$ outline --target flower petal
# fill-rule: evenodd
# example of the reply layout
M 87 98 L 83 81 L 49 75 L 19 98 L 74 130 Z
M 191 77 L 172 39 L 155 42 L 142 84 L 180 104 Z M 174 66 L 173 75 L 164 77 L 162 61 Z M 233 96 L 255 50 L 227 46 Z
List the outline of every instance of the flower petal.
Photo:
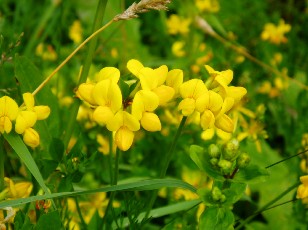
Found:
M 47 106 L 36 106 L 35 105 L 34 110 L 37 115 L 37 120 L 43 120 L 47 118 L 50 114 L 50 108 Z
M 207 92 L 208 91 L 205 85 L 202 80 L 198 79 L 191 79 L 191 80 L 184 82 L 180 87 L 180 93 L 183 99 L 184 98 L 192 98 L 196 99 Z
M 162 85 L 152 90 L 158 97 L 159 99 L 159 105 L 164 105 L 172 99 L 175 93 L 175 91 L 174 89 L 170 87 L 165 85 Z
M 117 83 L 118 82 L 120 77 L 120 73 L 119 69 L 118 69 L 114 67 L 106 67 L 102 69 L 101 69 L 98 74 L 98 79 L 96 80 L 100 81 L 108 79 L 110 79 L 115 82 Z
M 195 100 L 191 98 L 186 98 L 180 102 L 178 106 L 178 110 L 182 110 L 182 114 L 185 116 L 189 116 L 190 115 L 194 112 L 195 108 Z
M 82 100 L 83 100 L 92 105 L 96 105 L 96 103 L 92 96 L 92 92 L 95 85 L 92 83 L 82 83 L 78 88 L 76 92 L 77 97 L 78 97 Z
M 179 69 L 174 69 L 170 71 L 169 70 L 166 80 L 166 85 L 171 87 L 175 90 L 175 94 L 177 94 L 179 90 L 179 88 L 183 82 L 183 71 Z
M 4 96 L 0 98 L 0 117 L 3 116 L 7 116 L 11 121 L 16 119 L 19 109 L 18 111 L 18 106 L 16 102 L 11 98 L 7 96 Z
M 0 117 L 0 132 L 3 133 L 5 132 L 8 133 L 12 130 L 12 123 L 8 117 L 7 116 L 4 116 Z
M 99 124 L 102 125 L 104 125 L 113 118 L 114 115 L 112 111 L 109 107 L 105 106 L 99 106 L 94 110 L 93 115 L 93 120 Z
M 149 112 L 145 112 L 142 117 L 141 122 L 142 127 L 146 130 L 151 132 L 160 131 L 161 129 L 161 123 L 159 118 L 156 114 Z
M 234 131 L 234 123 L 230 117 L 228 115 L 224 114 L 220 117 L 221 118 L 216 119 L 215 124 L 216 127 L 226 132 L 231 133 Z
M 200 124 L 203 129 L 204 130 L 208 130 L 206 129 L 212 128 L 214 127 L 215 119 L 214 114 L 209 110 L 205 110 L 201 116 L 200 119 Z
M 40 138 L 38 133 L 33 129 L 31 128 L 27 128 L 24 133 L 23 136 L 23 140 L 25 143 L 27 145 L 33 148 L 37 147 L 38 146 L 40 142 Z
M 159 86 L 163 84 L 164 83 L 165 83 L 168 73 L 168 67 L 165 65 L 163 65 L 159 67 L 155 69 L 154 68 L 155 76 L 156 80 L 157 78 L 157 86 Z
M 147 90 L 151 90 L 157 87 L 158 85 L 158 79 L 154 70 L 150 68 L 146 67 L 143 67 L 139 72 L 138 77 L 140 80 L 140 84 L 141 82 L 142 89 Z
M 134 138 L 134 133 L 126 127 L 124 126 L 117 130 L 117 131 L 115 135 L 115 142 L 118 148 L 123 151 L 127 151 L 131 146 L 133 142 Z
M 128 61 L 127 66 L 128 70 L 132 73 L 138 78 L 139 78 L 139 71 L 143 68 L 144 68 L 143 64 L 137 60 L 136 59 L 132 59 Z
M 23 99 L 26 106 L 30 111 L 34 106 L 35 103 L 33 95 L 30 93 L 24 93 L 23 95 Z

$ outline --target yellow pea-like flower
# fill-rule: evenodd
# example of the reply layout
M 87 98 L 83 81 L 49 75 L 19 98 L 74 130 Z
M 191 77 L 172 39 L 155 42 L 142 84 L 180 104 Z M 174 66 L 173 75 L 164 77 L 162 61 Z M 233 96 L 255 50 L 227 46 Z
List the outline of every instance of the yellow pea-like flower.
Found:
M 18 114 L 18 106 L 16 102 L 11 98 L 7 96 L 4 96 L 0 98 L 0 132 L 3 133 L 5 132 L 8 133 L 12 130 L 12 121 L 15 120 Z
M 21 134 L 25 132 L 25 130 L 34 126 L 37 120 L 37 116 L 35 112 L 31 111 L 21 111 L 16 119 L 15 130 L 16 133 Z
M 297 191 L 297 195 L 296 198 L 301 199 L 307 198 L 308 196 L 308 175 L 304 175 L 306 176 L 302 176 L 301 175 L 300 180 L 302 184 L 298 187 Z
M 78 97 L 82 100 L 90 104 L 91 105 L 97 105 L 95 101 L 92 96 L 92 92 L 95 85 L 96 84 L 90 83 L 82 83 L 78 88 L 76 92 L 77 97 Z
M 103 80 L 110 79 L 115 82 L 117 83 L 119 81 L 120 77 L 120 73 L 119 69 L 118 69 L 114 67 L 106 67 L 102 69 L 101 69 L 98 74 L 98 82 Z

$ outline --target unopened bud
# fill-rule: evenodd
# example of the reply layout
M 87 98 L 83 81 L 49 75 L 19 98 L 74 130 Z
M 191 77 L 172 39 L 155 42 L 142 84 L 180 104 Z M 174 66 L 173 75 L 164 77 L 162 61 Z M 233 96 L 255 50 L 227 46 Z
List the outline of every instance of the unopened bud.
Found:
M 216 158 L 212 158 L 211 160 L 210 158 L 210 163 L 214 166 L 216 166 L 217 165 L 219 160 Z
M 229 161 L 224 159 L 220 159 L 222 160 L 219 160 L 218 165 L 224 172 L 229 172 L 232 166 L 232 163 Z
M 223 154 L 224 159 L 229 160 L 234 160 L 234 159 L 236 156 L 238 152 L 239 147 L 239 143 L 238 140 L 234 139 L 231 140 L 226 144 L 224 149 Z
M 220 156 L 220 150 L 218 146 L 214 144 L 211 144 L 208 149 L 210 157 L 213 158 L 219 158 Z
M 250 158 L 248 154 L 246 153 L 241 153 L 237 159 L 237 166 L 240 168 L 244 168 L 249 164 L 250 160 Z
M 221 199 L 222 194 L 221 190 L 217 187 L 213 187 L 212 192 L 212 196 L 213 200 L 218 201 Z

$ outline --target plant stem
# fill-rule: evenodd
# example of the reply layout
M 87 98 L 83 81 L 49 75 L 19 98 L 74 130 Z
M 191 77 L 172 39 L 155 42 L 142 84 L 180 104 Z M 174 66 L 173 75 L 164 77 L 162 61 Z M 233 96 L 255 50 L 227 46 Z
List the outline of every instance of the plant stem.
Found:
M 61 1 L 51 1 L 51 6 L 46 7 L 46 9 L 44 13 L 42 14 L 42 18 L 39 20 L 40 22 L 37 26 L 25 49 L 25 55 L 29 55 L 32 51 L 33 53 L 33 48 L 36 44 L 36 40 L 44 29 L 49 19 L 53 16 L 54 12 L 59 5 L 60 5 Z
M 82 43 L 64 60 L 38 88 L 37 90 L 45 85 L 59 69 L 61 69 L 72 56 L 83 47 L 86 43 L 90 41 L 87 51 L 86 59 L 85 60 L 84 65 L 81 72 L 78 84 L 80 84 L 86 81 L 90 68 L 95 50 L 97 43 L 98 38 L 97 35 L 110 25 L 112 24 L 113 20 L 110 21 L 102 27 L 100 27 L 105 13 L 106 5 L 108 0 L 99 0 L 92 31 L 96 31 L 90 36 Z M 64 145 L 67 146 L 74 130 L 77 115 L 79 107 L 79 101 L 74 101 L 71 110 L 70 116 L 64 137 Z
M 5 155 L 4 150 L 4 139 L 2 135 L 0 135 L 0 191 L 1 193 L 4 189 L 4 159 Z
M 308 152 L 308 149 L 305 150 L 301 152 L 286 158 L 270 165 L 264 168 L 266 168 L 266 169 L 276 165 L 292 158 L 302 154 Z
M 74 197 L 75 202 L 77 211 L 81 222 L 81 224 L 83 227 L 83 229 L 86 229 L 87 225 L 82 215 L 78 200 L 78 198 L 76 197 Z
M 116 150 L 115 160 L 114 171 L 114 175 L 111 186 L 112 185 L 117 185 L 118 178 L 119 164 L 120 149 L 118 147 Z M 113 201 L 116 193 L 114 190 L 112 193 L 111 191 L 110 197 L 103 219 L 103 226 L 107 220 L 108 216 L 109 213 L 112 208 Z M 103 227 L 102 229 L 104 229 Z
M 166 174 L 168 168 L 174 152 L 177 142 L 180 136 L 184 126 L 187 119 L 187 118 L 185 115 L 182 119 L 178 128 L 175 136 L 172 142 L 169 150 L 167 154 L 165 155 L 164 164 L 160 171 L 159 176 L 159 178 L 164 178 Z M 153 191 L 150 198 L 149 204 L 147 208 L 145 218 L 148 218 L 150 212 L 154 204 L 157 197 L 157 191 Z
M 250 216 L 243 221 L 242 221 L 240 225 L 235 228 L 235 230 L 239 230 L 240 229 L 247 224 L 257 215 L 262 212 L 266 210 L 275 203 L 282 198 L 291 191 L 295 188 L 299 186 L 300 183 L 297 182 L 297 183 L 293 185 L 279 195 L 277 197 L 270 201 L 261 208 L 257 210 L 254 214 Z
M 113 184 L 114 179 L 113 174 L 112 166 L 113 156 L 113 132 L 110 131 L 109 134 L 109 154 L 108 158 L 109 166 L 110 182 L 110 184 Z

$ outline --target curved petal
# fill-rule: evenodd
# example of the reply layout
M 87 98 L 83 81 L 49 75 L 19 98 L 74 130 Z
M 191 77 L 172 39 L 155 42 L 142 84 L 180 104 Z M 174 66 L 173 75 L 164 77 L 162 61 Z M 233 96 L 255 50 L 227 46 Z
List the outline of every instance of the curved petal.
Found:
M 159 118 L 156 114 L 148 112 L 145 112 L 142 117 L 141 122 L 142 127 L 146 130 L 151 132 L 160 131 L 161 129 L 161 123 Z
M 197 97 L 196 104 L 196 110 L 200 112 L 203 112 L 205 109 L 209 108 L 210 102 L 210 97 L 209 92 L 208 92 L 204 94 L 198 98 Z
M 142 97 L 139 92 L 141 91 L 137 92 L 133 100 L 132 105 L 132 115 L 138 119 L 139 121 L 142 117 L 142 115 L 145 110 L 144 105 L 142 98 Z
M 25 104 L 27 108 L 28 109 L 30 110 L 34 107 L 35 103 L 33 95 L 30 93 L 24 93 L 23 95 L 23 99 Z
M 107 102 L 109 103 L 111 108 L 114 113 L 121 109 L 122 105 L 122 94 L 119 86 L 115 82 L 111 82 L 111 83 L 108 90 L 107 98 Z
M 189 116 L 190 115 L 194 112 L 195 108 L 195 100 L 191 98 L 186 98 L 180 102 L 178 106 L 178 110 L 182 110 L 182 114 L 185 116 Z
M 231 86 L 227 88 L 227 97 L 231 97 L 234 98 L 235 102 L 236 103 L 241 100 L 243 96 L 247 94 L 247 90 L 243 87 L 237 87 Z
M 108 91 L 112 81 L 110 79 L 106 79 L 99 82 L 93 87 L 92 93 L 92 97 L 97 105 L 105 106 L 108 102 Z
M 165 85 L 162 85 L 152 90 L 157 96 L 159 99 L 159 105 L 164 105 L 172 99 L 175 93 L 175 91 L 174 89 L 170 87 Z
M 98 74 L 98 81 L 107 80 L 105 79 L 110 79 L 114 82 L 116 83 L 118 82 L 120 77 L 120 73 L 119 69 L 118 69 L 114 67 L 106 67 L 102 69 L 101 69 Z
M 174 69 L 170 71 L 169 70 L 166 80 L 166 85 L 171 87 L 175 90 L 175 94 L 177 94 L 179 90 L 179 88 L 183 82 L 183 71 L 179 69 Z
M 24 133 L 27 128 L 33 127 L 37 120 L 37 116 L 35 112 L 31 111 L 21 111 L 16 119 L 15 129 L 16 133 L 20 134 Z
M 144 68 L 143 64 L 137 60 L 136 59 L 132 59 L 128 61 L 127 66 L 128 70 L 138 78 L 139 78 L 139 71 L 143 68 Z
M 92 92 L 95 85 L 92 83 L 82 83 L 78 88 L 76 92 L 77 97 L 81 98 L 80 99 L 85 101 L 92 105 L 96 105 L 96 103 L 92 96 Z
M 24 133 L 23 136 L 23 140 L 25 143 L 27 145 L 33 148 L 37 147 L 38 146 L 40 142 L 40 138 L 38 133 L 33 129 L 31 128 L 27 128 Z
M 123 117 L 124 119 L 123 111 L 118 111 L 107 123 L 107 129 L 110 131 L 116 131 L 121 127 L 123 126 Z
M 155 71 L 152 69 L 147 67 L 143 67 L 139 72 L 138 77 L 140 80 L 141 85 L 143 90 L 151 90 L 157 87 L 158 85 L 158 79 L 157 79 Z
M 7 116 L 11 121 L 16 119 L 17 115 L 18 115 L 18 111 L 19 111 L 17 103 L 11 98 L 7 96 L 4 96 L 0 98 L 0 116 Z
M 6 116 L 2 116 L 1 118 L 0 116 L 0 132 L 3 133 L 5 132 L 8 133 L 12 130 L 12 123 L 10 119 Z
M 132 115 L 125 111 L 123 111 L 123 125 L 127 127 L 128 127 L 128 129 L 132 131 L 136 131 L 140 129 L 140 124 L 137 118 L 136 118 Z
M 228 115 L 224 114 L 220 117 L 221 118 L 216 119 L 215 124 L 216 127 L 226 132 L 231 133 L 234 131 L 234 123 L 230 117 Z
M 210 128 L 205 130 L 201 133 L 201 138 L 204 140 L 210 140 L 214 137 L 215 131 L 215 129 L 214 128 Z
M 112 111 L 109 107 L 105 106 L 99 106 L 94 110 L 93 115 L 93 120 L 99 124 L 102 125 L 104 125 L 113 118 L 114 115 Z
M 214 114 L 209 110 L 205 110 L 201 116 L 200 119 L 200 124 L 203 129 L 204 130 L 208 130 L 206 129 L 212 128 L 214 127 L 215 119 Z
M 215 113 L 216 112 L 220 110 L 223 104 L 223 100 L 221 96 L 217 93 L 213 91 L 210 90 L 209 93 L 209 106 L 208 108 Z
M 133 142 L 134 138 L 134 133 L 126 127 L 124 126 L 117 130 L 117 131 L 115 135 L 115 142 L 118 148 L 123 151 L 127 151 L 131 146 Z
M 192 98 L 196 99 L 207 92 L 208 91 L 203 81 L 199 79 L 191 79 L 191 80 L 184 82 L 180 87 L 180 93 L 183 98 Z
M 47 106 L 36 106 L 35 105 L 34 110 L 37 115 L 37 120 L 43 120 L 47 118 L 50 114 L 50 108 Z
M 233 71 L 231 70 L 224 70 L 226 71 L 221 71 L 220 73 L 215 79 L 221 86 L 225 86 L 229 85 L 233 78 Z
M 165 83 L 167 77 L 168 71 L 168 67 L 165 65 L 163 65 L 159 67 L 155 69 L 154 69 L 156 80 L 157 78 L 157 86 L 159 86 Z

